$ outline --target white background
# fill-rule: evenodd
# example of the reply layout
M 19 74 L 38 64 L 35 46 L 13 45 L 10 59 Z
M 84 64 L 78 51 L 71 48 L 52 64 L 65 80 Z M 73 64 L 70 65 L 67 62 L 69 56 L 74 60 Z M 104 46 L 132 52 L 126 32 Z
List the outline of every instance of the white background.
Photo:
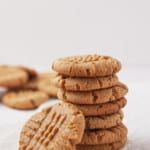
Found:
M 43 66 L 50 66 L 50 62 L 57 57 L 74 54 L 95 52 L 99 53 L 112 55 L 121 59 L 124 64 L 133 65 L 150 65 L 150 61 L 149 57 L 150 53 L 150 0 L 24 0 L 0 0 L 0 63 L 17 63 L 26 64 L 34 66 L 40 65 Z
M 150 144 L 150 118 L 149 120 L 150 110 L 149 108 L 150 104 L 150 52 L 150 0 L 65 0 L 6 0 L 0 0 L 0 64 L 22 64 L 34 67 L 38 69 L 49 69 L 54 59 L 61 57 L 75 54 L 96 53 L 111 55 L 117 58 L 122 62 L 123 66 L 121 73 L 119 73 L 120 79 L 128 85 L 129 89 L 129 93 L 127 97 L 128 101 L 128 105 L 124 110 L 125 114 L 125 118 L 124 120 L 129 129 L 129 140 L 125 150 L 149 150 Z M 7 150 L 16 150 L 17 137 L 19 136 L 19 130 L 22 126 L 22 124 L 33 112 L 25 112 L 13 110 L 0 105 L 0 149 Z

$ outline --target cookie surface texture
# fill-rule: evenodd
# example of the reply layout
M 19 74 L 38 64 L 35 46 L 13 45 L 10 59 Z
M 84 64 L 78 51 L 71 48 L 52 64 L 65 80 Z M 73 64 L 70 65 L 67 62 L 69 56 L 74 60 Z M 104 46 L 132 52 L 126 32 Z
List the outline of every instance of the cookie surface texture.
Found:
M 64 101 L 70 102 L 76 104 L 99 104 L 108 102 L 113 101 L 114 101 L 123 97 L 127 94 L 128 90 L 128 89 L 125 84 L 119 83 L 117 83 L 119 84 L 110 88 L 97 90 L 83 92 L 73 91 L 66 91 L 63 89 L 59 89 L 58 92 L 58 98 Z
M 128 132 L 126 127 L 122 124 L 119 125 L 112 128 L 100 130 L 87 130 L 85 131 L 81 141 L 80 144 L 94 145 L 103 144 L 114 143 L 120 141 L 125 138 L 127 137 L 127 132 Z
M 125 138 L 120 141 L 113 143 L 107 144 L 93 145 L 78 145 L 76 146 L 76 150 L 118 150 L 124 147 L 125 143 L 126 145 L 127 138 Z
M 95 77 L 108 76 L 116 73 L 121 69 L 121 65 L 119 61 L 116 59 L 109 56 L 91 55 L 85 55 L 81 56 L 75 56 L 63 58 L 59 59 L 54 62 L 52 67 L 53 69 L 54 70 L 59 73 L 66 76 L 77 77 Z
M 108 88 L 116 85 L 118 81 L 118 79 L 116 75 L 113 75 L 104 77 L 86 78 L 88 77 L 84 78 L 76 78 L 78 77 L 74 78 L 68 77 L 64 78 L 62 77 L 59 82 L 59 87 L 65 90 L 70 91 L 88 91 L 100 89 Z
M 85 117 L 85 121 L 86 129 L 105 129 L 113 127 L 118 125 L 121 124 L 123 117 L 123 113 L 121 110 L 120 112 L 108 115 L 100 116 Z
M 75 144 L 77 144 L 81 141 L 83 134 L 85 126 L 85 122 L 84 117 L 81 111 L 79 111 L 76 107 L 71 104 L 65 103 L 59 103 L 49 108 L 44 110 L 41 112 L 36 114 L 32 117 L 30 119 L 24 126 L 21 132 L 19 146 L 19 150 L 31 149 L 33 150 L 37 149 L 41 150 L 70 150 L 75 149 Z

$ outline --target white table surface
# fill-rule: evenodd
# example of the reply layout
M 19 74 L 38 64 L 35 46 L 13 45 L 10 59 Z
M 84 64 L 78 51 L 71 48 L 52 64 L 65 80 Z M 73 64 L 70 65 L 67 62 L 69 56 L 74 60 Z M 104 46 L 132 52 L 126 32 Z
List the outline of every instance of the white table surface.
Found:
M 125 115 L 124 122 L 127 126 L 129 130 L 128 139 L 128 141 L 124 150 L 149 150 L 150 148 L 150 116 L 149 118 L 150 112 L 150 99 L 149 101 L 150 95 L 150 68 L 141 66 L 141 67 L 136 68 L 130 67 L 124 68 L 119 74 L 120 80 L 127 84 L 129 88 L 129 92 L 127 96 L 126 96 L 128 100 L 128 103 L 124 110 Z M 20 111 L 8 108 L 0 104 L 0 150 L 17 150 L 18 141 L 19 135 L 20 130 L 25 121 L 33 114 L 36 112 L 41 110 L 41 108 L 46 107 L 44 106 L 50 105 L 55 101 L 53 100 L 52 100 L 45 104 L 36 110 L 32 111 Z

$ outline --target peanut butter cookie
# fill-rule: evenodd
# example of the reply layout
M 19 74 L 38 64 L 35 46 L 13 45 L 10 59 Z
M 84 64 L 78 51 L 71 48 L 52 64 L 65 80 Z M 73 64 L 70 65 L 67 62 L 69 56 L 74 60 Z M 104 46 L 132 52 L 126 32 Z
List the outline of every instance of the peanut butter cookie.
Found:
M 56 60 L 53 64 L 52 68 L 57 72 L 65 76 L 78 77 L 95 77 L 108 76 L 116 73 L 121 69 L 121 65 L 119 61 L 116 59 L 109 56 L 91 55 L 85 55 L 81 56 L 75 56 L 63 58 Z
M 24 126 L 21 133 L 20 138 L 19 150 L 30 150 L 28 149 L 37 150 L 35 149 L 42 150 L 75 150 L 75 145 L 81 142 L 82 137 L 84 132 L 85 122 L 84 117 L 81 111 L 77 109 L 74 105 L 66 103 L 59 103 L 49 108 L 44 110 L 41 112 L 36 114 L 30 118 L 30 119 Z

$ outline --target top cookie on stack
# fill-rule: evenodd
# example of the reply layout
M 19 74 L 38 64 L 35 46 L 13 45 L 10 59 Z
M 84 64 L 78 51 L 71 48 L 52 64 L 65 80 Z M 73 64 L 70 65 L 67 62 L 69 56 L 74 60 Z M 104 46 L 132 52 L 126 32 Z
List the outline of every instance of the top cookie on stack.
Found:
M 68 57 L 61 59 L 56 60 L 53 65 L 52 67 L 55 71 L 60 73 L 60 74 L 64 76 L 77 77 L 99 77 L 108 76 L 117 73 L 121 68 L 121 63 L 117 60 L 116 59 L 109 56 L 91 55 L 85 55 L 83 56 L 78 56 Z

